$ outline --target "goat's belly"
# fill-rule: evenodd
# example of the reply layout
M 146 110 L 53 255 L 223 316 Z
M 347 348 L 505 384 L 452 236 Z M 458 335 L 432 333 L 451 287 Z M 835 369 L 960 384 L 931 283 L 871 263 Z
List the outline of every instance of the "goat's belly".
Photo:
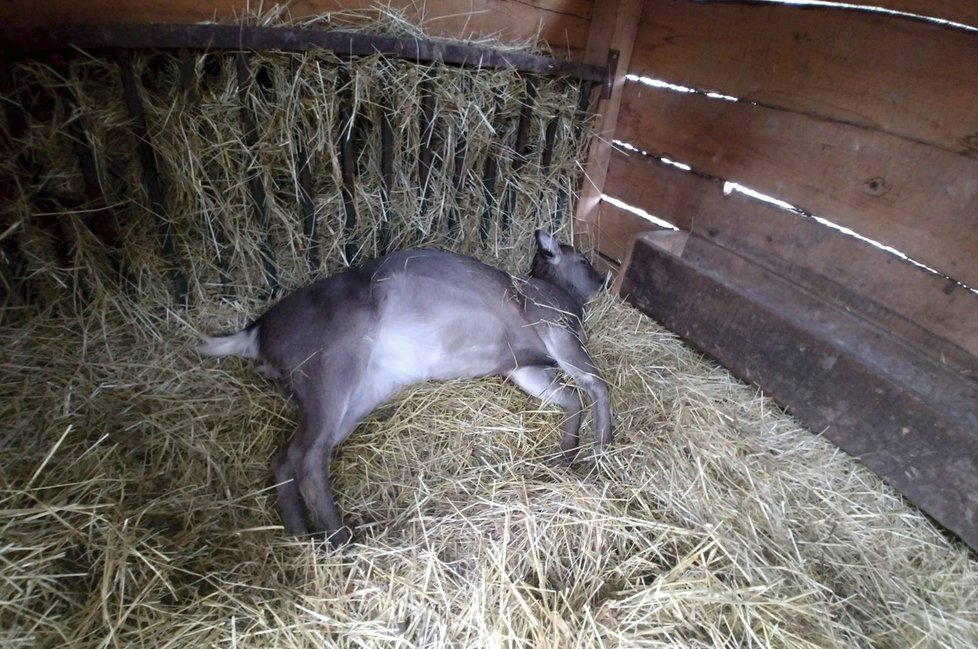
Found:
M 373 343 L 371 363 L 373 369 L 386 375 L 397 384 L 405 385 L 430 380 L 446 380 L 458 378 L 474 378 L 497 373 L 514 364 L 512 354 L 504 336 L 488 335 L 464 328 L 432 328 L 429 323 L 415 323 L 388 327 Z

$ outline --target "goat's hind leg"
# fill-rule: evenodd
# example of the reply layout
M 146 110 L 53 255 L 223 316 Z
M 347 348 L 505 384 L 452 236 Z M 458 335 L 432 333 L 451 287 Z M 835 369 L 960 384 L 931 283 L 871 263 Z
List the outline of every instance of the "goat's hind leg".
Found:
M 295 536 L 305 535 L 309 533 L 309 529 L 305 521 L 305 509 L 298 485 L 296 474 L 296 463 L 300 460 L 291 442 L 282 447 L 273 455 L 271 464 L 277 492 L 278 508 L 286 533 Z M 292 441 L 301 436 L 304 424 L 301 424 Z
M 560 443 L 561 456 L 564 463 L 571 464 L 576 456 L 579 444 L 579 431 L 581 423 L 583 404 L 576 390 L 556 379 L 553 368 L 541 366 L 526 366 L 510 371 L 507 377 L 523 391 L 544 401 L 556 404 L 566 412 L 563 432 Z
M 307 508 L 315 517 L 335 548 L 350 541 L 350 531 L 344 526 L 330 487 L 330 465 L 334 449 L 344 441 L 366 415 L 388 398 L 396 387 L 392 382 L 385 382 L 384 377 L 370 372 L 353 356 L 341 368 L 334 367 L 319 385 L 319 399 L 303 399 L 306 426 L 296 451 L 302 457 L 295 464 L 298 475 L 298 488 Z

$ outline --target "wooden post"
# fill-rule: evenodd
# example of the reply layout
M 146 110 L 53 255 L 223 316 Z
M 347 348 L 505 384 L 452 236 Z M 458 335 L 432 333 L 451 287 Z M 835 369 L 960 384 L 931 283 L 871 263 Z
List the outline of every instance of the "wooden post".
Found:
M 585 248 L 593 246 L 599 204 L 609 163 L 624 83 L 624 77 L 628 70 L 643 5 L 642 0 L 616 0 L 595 4 L 585 56 L 585 64 L 602 65 L 607 63 L 610 50 L 618 50 L 617 69 L 610 98 L 599 100 L 595 109 L 597 115 L 596 134 L 591 144 L 585 169 L 585 178 L 574 222 L 574 236 L 577 246 Z

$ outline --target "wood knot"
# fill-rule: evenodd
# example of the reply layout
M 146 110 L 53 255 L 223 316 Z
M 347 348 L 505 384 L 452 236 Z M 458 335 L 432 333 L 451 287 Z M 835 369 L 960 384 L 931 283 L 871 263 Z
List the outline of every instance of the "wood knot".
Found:
M 962 152 L 963 154 L 973 158 L 978 158 L 978 132 L 972 133 L 961 138 Z
M 882 177 L 872 177 L 864 182 L 864 191 L 868 194 L 875 196 L 881 196 L 887 194 L 890 189 Z

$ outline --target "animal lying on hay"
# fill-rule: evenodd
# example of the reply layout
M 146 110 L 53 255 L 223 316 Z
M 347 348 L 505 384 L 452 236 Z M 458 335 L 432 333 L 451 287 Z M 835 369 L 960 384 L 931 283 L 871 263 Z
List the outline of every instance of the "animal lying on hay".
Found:
M 583 305 L 604 283 L 583 254 L 544 231 L 536 231 L 537 248 L 529 279 L 518 279 L 467 256 L 427 249 L 402 250 L 314 283 L 292 293 L 243 330 L 228 336 L 205 338 L 197 349 L 206 356 L 236 355 L 257 360 L 259 373 L 275 379 L 296 398 L 302 413 L 297 433 L 272 459 L 280 512 L 287 534 L 308 534 L 305 514 L 310 512 L 335 546 L 349 541 L 329 487 L 329 463 L 333 449 L 343 442 L 360 421 L 398 389 L 422 381 L 502 375 L 529 394 L 557 404 L 568 413 L 560 446 L 567 463 L 576 455 L 583 405 L 577 390 L 554 380 L 557 366 L 586 392 L 593 406 L 597 442 L 602 449 L 612 440 L 608 389 L 584 346 Z

